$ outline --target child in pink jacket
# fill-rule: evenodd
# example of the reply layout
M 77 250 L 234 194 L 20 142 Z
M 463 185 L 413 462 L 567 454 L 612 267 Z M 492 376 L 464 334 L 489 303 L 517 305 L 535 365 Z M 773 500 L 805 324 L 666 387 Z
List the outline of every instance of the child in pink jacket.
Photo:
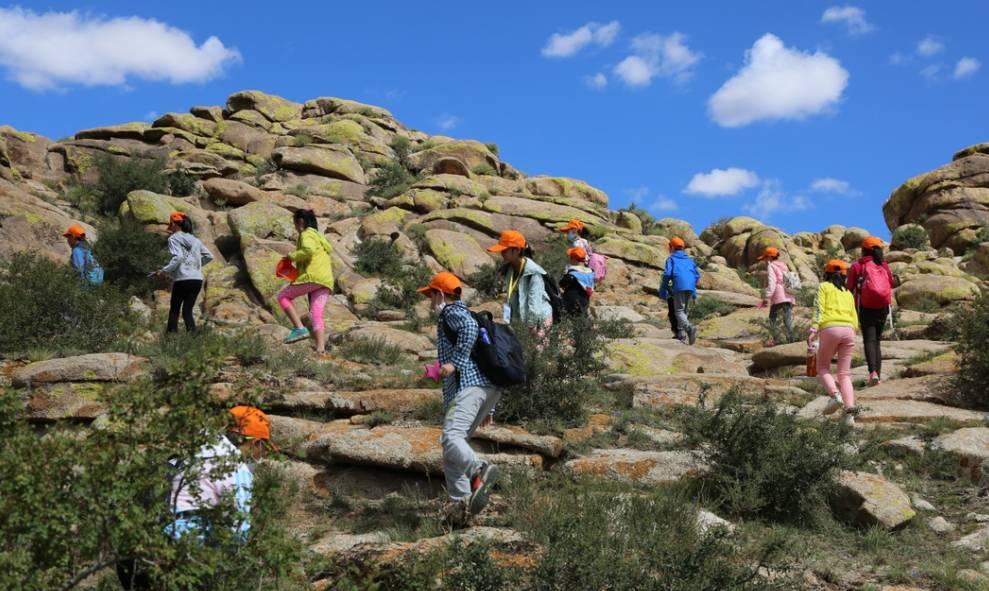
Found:
M 794 342 L 792 309 L 797 300 L 785 290 L 785 276 L 787 269 L 786 264 L 779 260 L 779 250 L 774 247 L 766 247 L 762 255 L 756 260 L 767 260 L 767 285 L 763 293 L 763 300 L 761 307 L 770 306 L 769 316 L 771 336 L 774 344 Z M 780 316 L 782 316 L 785 334 L 785 341 L 781 337 L 779 327 Z

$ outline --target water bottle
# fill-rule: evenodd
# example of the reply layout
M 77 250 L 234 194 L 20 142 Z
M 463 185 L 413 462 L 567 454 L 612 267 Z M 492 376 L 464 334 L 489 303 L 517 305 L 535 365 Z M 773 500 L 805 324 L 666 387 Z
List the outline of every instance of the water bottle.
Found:
M 491 345 L 491 341 L 486 329 L 487 328 L 481 327 L 479 330 L 479 335 L 482 342 L 486 345 Z

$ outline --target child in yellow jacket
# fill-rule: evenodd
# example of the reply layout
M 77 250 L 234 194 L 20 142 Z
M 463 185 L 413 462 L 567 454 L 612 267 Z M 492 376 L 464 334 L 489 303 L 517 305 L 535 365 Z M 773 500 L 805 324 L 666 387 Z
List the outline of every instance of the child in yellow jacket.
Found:
M 820 284 L 814 306 L 814 317 L 807 344 L 812 345 L 815 338 L 819 337 L 820 343 L 817 354 L 818 377 L 831 398 L 824 412 L 830 414 L 843 407 L 847 424 L 854 425 L 854 416 L 857 412 L 851 374 L 851 366 L 855 343 L 855 328 L 858 324 L 854 295 L 845 287 L 848 265 L 844 261 L 833 259 L 826 264 L 824 281 Z M 831 360 L 837 352 L 837 383 L 831 371 Z
M 309 330 L 305 328 L 292 303 L 293 299 L 308 294 L 310 305 L 310 319 L 315 335 L 317 354 L 325 354 L 326 333 L 323 317 L 324 309 L 334 285 L 331 257 L 332 248 L 323 235 L 319 232 L 316 218 L 313 210 L 297 210 L 293 218 L 294 224 L 299 234 L 297 249 L 285 257 L 297 267 L 299 273 L 292 283 L 281 290 L 277 295 L 277 301 L 293 323 L 293 328 L 285 340 L 287 344 L 310 338 Z

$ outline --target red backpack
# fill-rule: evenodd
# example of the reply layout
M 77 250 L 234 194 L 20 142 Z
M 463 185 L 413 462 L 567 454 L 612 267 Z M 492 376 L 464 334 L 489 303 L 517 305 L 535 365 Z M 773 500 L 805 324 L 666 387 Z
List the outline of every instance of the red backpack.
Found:
M 868 261 L 863 265 L 858 281 L 859 304 L 861 308 L 880 309 L 889 306 L 892 302 L 892 287 L 886 269 L 872 261 Z

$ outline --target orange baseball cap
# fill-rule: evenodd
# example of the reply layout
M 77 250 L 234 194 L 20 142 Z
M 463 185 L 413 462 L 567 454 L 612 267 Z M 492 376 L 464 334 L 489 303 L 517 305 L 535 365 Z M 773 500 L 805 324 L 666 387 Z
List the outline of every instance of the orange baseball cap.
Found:
M 496 253 L 511 248 L 524 248 L 527 244 L 525 237 L 522 233 L 514 230 L 507 230 L 502 232 L 498 243 L 488 248 L 487 251 Z
M 462 290 L 462 284 L 458 277 L 450 272 L 440 272 L 432 278 L 428 286 L 417 289 L 419 293 L 428 296 L 435 290 L 442 292 L 449 295 L 457 295 L 456 290 Z
M 775 247 L 770 246 L 766 247 L 762 255 L 756 258 L 759 260 L 763 260 L 767 258 L 775 257 L 779 257 L 779 250 Z
M 866 249 L 871 249 L 875 247 L 880 247 L 883 243 L 881 239 L 877 237 L 873 236 L 869 236 L 862 241 L 861 248 Z
M 669 246 L 670 250 L 677 249 L 681 249 L 685 248 L 685 242 L 682 238 L 678 237 L 674 237 L 670 239 Z
M 845 261 L 837 259 L 832 259 L 827 262 L 825 266 L 825 272 L 838 272 L 842 274 L 847 274 L 848 269 L 848 265 Z
M 179 223 L 188 217 L 185 213 L 178 211 L 173 211 L 169 217 L 169 221 L 173 223 Z
M 69 226 L 63 235 L 65 237 L 73 237 L 79 239 L 84 239 L 86 233 L 84 228 L 78 224 L 74 224 Z
M 572 219 L 567 222 L 567 224 L 559 229 L 562 232 L 567 232 L 571 230 L 579 231 L 584 229 L 584 224 L 580 220 L 576 219 Z
M 568 256 L 572 259 L 584 261 L 587 257 L 587 254 L 585 249 L 581 247 L 575 247 L 567 250 Z
M 268 441 L 270 440 L 270 423 L 266 414 L 259 409 L 249 406 L 241 405 L 233 407 L 229 410 L 230 414 L 235 418 L 236 426 L 230 429 L 246 437 Z

